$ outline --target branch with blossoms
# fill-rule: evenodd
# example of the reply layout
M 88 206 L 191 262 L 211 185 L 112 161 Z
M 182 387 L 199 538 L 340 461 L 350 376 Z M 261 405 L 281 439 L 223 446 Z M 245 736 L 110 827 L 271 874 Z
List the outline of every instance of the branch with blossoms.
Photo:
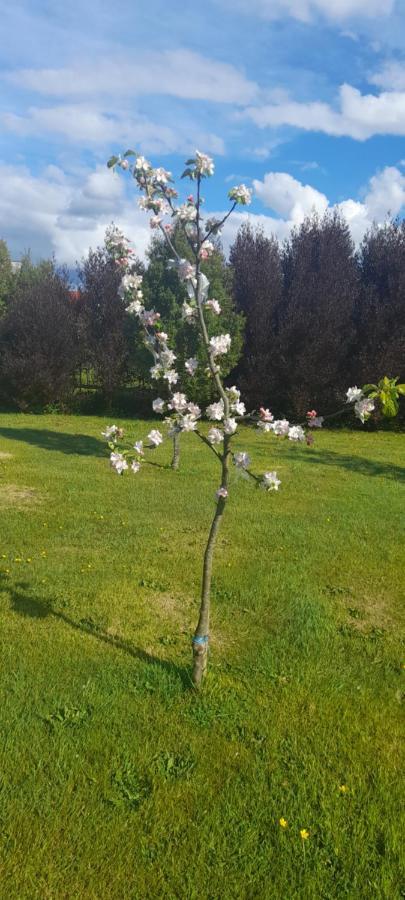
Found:
M 109 248 L 122 272 L 120 294 L 126 303 L 128 314 L 136 316 L 143 330 L 145 344 L 153 357 L 153 364 L 150 370 L 151 380 L 165 383 L 169 393 L 168 401 L 158 396 L 152 403 L 154 413 L 164 416 L 168 437 L 185 432 L 193 432 L 200 441 L 212 451 L 220 465 L 220 479 L 215 494 L 215 509 L 204 553 L 199 618 L 192 641 L 193 651 L 193 683 L 198 688 L 207 670 L 213 554 L 218 532 L 229 496 L 231 467 L 268 492 L 278 492 L 281 482 L 275 470 L 258 474 L 252 471 L 250 455 L 244 451 L 233 452 L 232 443 L 241 422 L 256 425 L 262 431 L 293 442 L 313 442 L 313 430 L 322 427 L 324 418 L 311 409 L 303 424 L 291 424 L 287 419 L 275 420 L 270 410 L 261 408 L 259 413 L 247 413 L 238 388 L 224 386 L 220 363 L 231 347 L 231 335 L 222 332 L 209 338 L 206 319 L 207 309 L 220 316 L 221 309 L 217 301 L 209 297 L 209 280 L 201 270 L 201 263 L 211 255 L 215 247 L 209 237 L 218 234 L 238 204 L 245 207 L 251 200 L 251 191 L 244 184 L 233 187 L 229 192 L 230 208 L 219 221 L 204 220 L 202 213 L 203 200 L 201 190 L 204 180 L 214 174 L 214 160 L 197 150 L 195 156 L 187 161 L 182 177 L 190 180 L 196 187 L 195 196 L 191 193 L 183 203 L 177 203 L 179 193 L 174 188 L 171 173 L 161 167 L 153 168 L 150 162 L 130 149 L 122 156 L 113 156 L 108 163 L 109 168 L 119 168 L 131 175 L 141 193 L 139 206 L 150 214 L 150 228 L 160 230 L 172 254 L 169 265 L 174 268 L 187 289 L 188 301 L 183 304 L 183 317 L 200 332 L 207 360 L 207 377 L 211 379 L 217 392 L 217 400 L 205 408 L 205 417 L 212 423 L 206 436 L 198 426 L 202 413 L 200 406 L 188 400 L 184 385 L 197 369 L 198 361 L 193 358 L 187 360 L 182 374 L 175 369 L 176 358 L 168 343 L 168 335 L 163 329 L 159 313 L 143 306 L 142 278 L 135 272 L 127 239 L 116 229 L 110 232 Z M 111 465 L 120 476 L 129 469 L 135 474 L 140 471 L 146 452 L 153 450 L 163 442 L 165 436 L 156 428 L 149 431 L 147 444 L 138 441 L 131 446 L 122 446 L 123 432 L 116 426 L 110 426 L 102 433 L 109 443 Z M 347 402 L 354 405 L 355 412 L 362 422 L 367 421 L 378 399 L 384 412 L 388 416 L 404 386 L 396 384 L 396 380 L 385 379 L 387 383 L 348 389 Z M 177 223 L 183 228 L 193 254 L 193 263 L 179 255 L 171 238 Z

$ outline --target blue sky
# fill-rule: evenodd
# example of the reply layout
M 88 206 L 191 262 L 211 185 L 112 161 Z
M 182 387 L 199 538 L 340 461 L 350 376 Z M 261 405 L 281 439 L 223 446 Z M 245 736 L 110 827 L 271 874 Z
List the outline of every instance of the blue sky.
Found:
M 122 0 L 117 4 L 100 0 L 0 2 L 1 41 L 0 168 L 0 235 L 8 240 L 14 259 L 29 247 L 35 257 L 52 253 L 70 265 L 90 247 L 101 242 L 106 225 L 113 220 L 127 230 L 142 254 L 149 240 L 148 223 L 127 183 L 104 168 L 108 154 L 131 146 L 178 174 L 183 160 L 195 147 L 216 157 L 216 177 L 206 185 L 206 206 L 211 212 L 226 209 L 226 192 L 233 183 L 243 181 L 254 188 L 254 200 L 249 210 L 250 220 L 282 238 L 309 212 L 339 205 L 357 242 L 373 220 L 382 222 L 388 213 L 400 215 L 405 204 L 405 53 L 404 0 L 208 0 L 201 5 L 155 0 Z M 228 245 L 245 214 L 238 215 L 223 236 Z

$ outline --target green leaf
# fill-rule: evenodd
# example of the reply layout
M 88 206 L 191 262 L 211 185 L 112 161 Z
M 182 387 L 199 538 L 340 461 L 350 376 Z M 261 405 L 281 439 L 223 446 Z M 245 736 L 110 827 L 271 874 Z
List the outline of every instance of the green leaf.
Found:
M 387 417 L 395 417 L 398 411 L 398 403 L 392 395 L 385 392 L 381 392 L 380 399 L 381 399 L 383 415 Z
M 405 395 L 405 384 L 397 384 L 396 387 L 397 392 L 401 395 Z
M 118 163 L 119 159 L 117 156 L 113 156 L 108 160 L 107 165 L 107 167 L 110 168 L 114 167 L 117 163 Z
M 124 158 L 126 158 L 130 156 L 137 156 L 137 154 L 135 151 L 131 150 L 127 150 L 124 154 Z
M 186 177 L 193 177 L 193 173 L 191 169 L 190 168 L 186 168 L 181 176 L 182 179 Z
M 188 159 L 185 164 L 186 164 L 186 166 L 194 165 L 196 161 L 195 158 L 190 158 L 192 159 Z
M 362 389 L 364 393 L 365 393 L 371 390 L 375 391 L 379 390 L 378 389 L 377 385 L 373 384 L 365 384 Z

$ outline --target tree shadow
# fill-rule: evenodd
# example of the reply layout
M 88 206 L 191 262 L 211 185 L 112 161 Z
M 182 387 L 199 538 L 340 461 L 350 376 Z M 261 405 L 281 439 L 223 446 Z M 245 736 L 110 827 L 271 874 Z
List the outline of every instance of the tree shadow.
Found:
M 101 627 L 89 620 L 84 619 L 76 621 L 62 611 L 55 608 L 51 602 L 35 596 L 29 593 L 30 586 L 27 582 L 10 583 L 10 579 L 0 572 L 0 592 L 3 591 L 9 595 L 11 609 L 20 615 L 35 620 L 42 620 L 49 617 L 60 621 L 69 627 L 86 635 L 114 649 L 125 653 L 137 660 L 147 664 L 156 666 L 175 676 L 180 680 L 184 690 L 193 688 L 189 671 L 184 666 L 180 666 L 149 653 L 142 648 L 134 645 L 131 641 L 105 633 Z
M 299 455 L 300 461 L 315 465 L 319 465 L 339 467 L 346 469 L 365 476 L 384 477 L 401 483 L 405 483 L 405 468 L 394 464 L 372 460 L 359 456 L 344 454 L 331 450 L 321 450 L 313 449 L 307 450 L 296 447 L 294 456 Z
M 46 450 L 57 451 L 71 455 L 93 456 L 106 457 L 106 443 L 94 437 L 83 434 L 73 434 L 42 429 L 18 428 L 0 427 L 0 436 L 34 445 Z

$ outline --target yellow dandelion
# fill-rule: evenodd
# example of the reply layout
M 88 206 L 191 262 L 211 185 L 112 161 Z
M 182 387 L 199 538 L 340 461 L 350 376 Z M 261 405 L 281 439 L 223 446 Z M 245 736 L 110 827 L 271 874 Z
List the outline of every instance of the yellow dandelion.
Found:
M 309 832 L 306 828 L 300 830 L 300 836 L 303 841 L 308 839 L 309 837 Z
M 288 826 L 288 821 L 283 817 L 282 816 L 279 820 L 279 824 L 282 829 L 286 829 Z
M 347 785 L 343 784 L 342 783 L 339 787 L 339 792 L 343 794 L 344 794 L 348 793 L 349 789 Z
M 17 557 L 15 559 L 14 557 L 14 562 L 18 563 L 22 562 L 22 559 Z
M 32 562 L 32 558 L 27 558 L 26 561 L 27 563 L 31 563 Z

